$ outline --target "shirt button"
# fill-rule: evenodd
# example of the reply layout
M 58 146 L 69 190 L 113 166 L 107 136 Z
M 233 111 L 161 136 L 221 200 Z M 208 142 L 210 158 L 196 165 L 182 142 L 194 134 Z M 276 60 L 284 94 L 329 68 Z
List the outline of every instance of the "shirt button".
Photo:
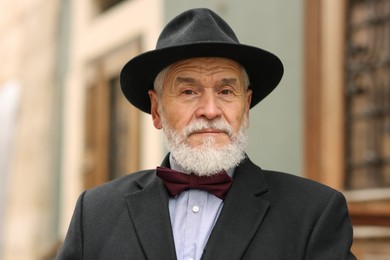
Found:
M 194 213 L 198 213 L 200 209 L 198 206 L 194 206 L 192 209 L 192 210 Z

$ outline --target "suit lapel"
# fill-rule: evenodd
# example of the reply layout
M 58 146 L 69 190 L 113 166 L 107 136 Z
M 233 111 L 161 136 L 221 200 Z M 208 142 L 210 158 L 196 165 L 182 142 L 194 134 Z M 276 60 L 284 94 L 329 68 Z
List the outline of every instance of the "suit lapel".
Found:
M 127 195 L 126 196 L 126 201 L 131 219 L 142 247 L 146 255 L 146 259 L 176 259 L 175 249 L 168 207 L 168 195 L 160 179 L 153 174 L 148 180 L 139 181 L 137 184 L 138 190 Z
M 214 257 L 218 256 L 218 259 L 241 259 L 251 240 L 257 231 L 269 207 L 269 202 L 261 198 L 261 194 L 265 193 L 268 189 L 265 185 L 265 181 L 260 169 L 247 159 L 243 164 L 236 168 L 233 184 L 225 200 L 223 208 L 214 228 L 207 243 L 202 259 L 217 259 Z

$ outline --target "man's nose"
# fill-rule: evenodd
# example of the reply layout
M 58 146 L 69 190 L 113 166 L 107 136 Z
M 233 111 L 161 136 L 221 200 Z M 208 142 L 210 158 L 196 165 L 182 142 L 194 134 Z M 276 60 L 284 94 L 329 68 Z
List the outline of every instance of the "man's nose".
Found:
M 218 99 L 215 93 L 205 92 L 207 93 L 204 93 L 199 101 L 199 104 L 196 112 L 196 116 L 199 118 L 200 117 L 204 117 L 210 120 L 220 116 L 222 113 L 221 107 Z

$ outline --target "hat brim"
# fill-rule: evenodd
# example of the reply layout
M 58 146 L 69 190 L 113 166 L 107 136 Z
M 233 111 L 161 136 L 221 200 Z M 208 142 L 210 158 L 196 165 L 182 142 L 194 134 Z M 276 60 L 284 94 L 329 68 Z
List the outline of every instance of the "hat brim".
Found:
M 250 87 L 253 91 L 251 105 L 251 109 L 269 94 L 277 86 L 281 79 L 283 74 L 283 67 L 282 63 L 278 57 L 271 53 L 262 49 L 242 44 L 205 42 L 187 45 L 175 46 L 146 52 L 130 60 L 123 68 L 120 75 L 120 80 L 122 91 L 129 102 L 141 110 L 147 113 L 151 113 L 151 105 L 148 90 L 153 89 L 154 80 L 158 73 L 171 64 L 181 60 L 199 57 L 221 57 L 230 59 L 235 61 L 242 65 L 246 70 L 248 74 L 250 83 Z

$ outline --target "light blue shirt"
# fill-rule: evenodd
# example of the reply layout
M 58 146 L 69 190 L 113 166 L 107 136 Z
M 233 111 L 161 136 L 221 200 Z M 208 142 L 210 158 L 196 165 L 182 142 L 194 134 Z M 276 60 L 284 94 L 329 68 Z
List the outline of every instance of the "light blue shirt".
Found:
M 169 199 L 169 209 L 174 239 L 177 258 L 179 260 L 197 260 L 201 258 L 206 244 L 223 206 L 223 200 L 206 191 L 193 189 L 182 192 L 176 196 Z M 183 172 L 183 169 L 174 160 L 171 155 L 170 160 L 170 164 L 172 169 Z M 231 177 L 233 175 L 234 169 L 232 169 L 227 172 Z

